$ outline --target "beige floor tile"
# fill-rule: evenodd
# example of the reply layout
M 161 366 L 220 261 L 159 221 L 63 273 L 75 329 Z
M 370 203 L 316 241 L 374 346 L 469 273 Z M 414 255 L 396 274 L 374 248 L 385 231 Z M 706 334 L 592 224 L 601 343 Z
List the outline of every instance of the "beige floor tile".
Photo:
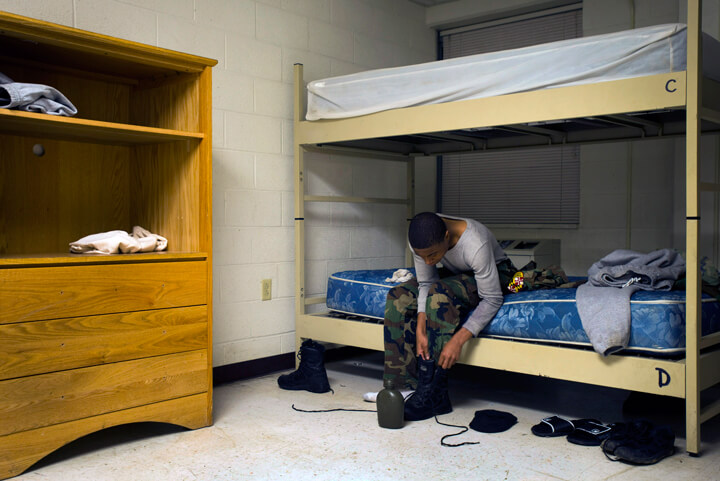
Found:
M 529 429 L 547 415 L 557 414 L 572 418 L 593 417 L 608 422 L 624 420 L 622 406 L 628 392 L 528 376 L 464 367 L 452 371 L 450 392 L 455 411 L 439 418 L 445 423 L 467 425 L 477 409 L 495 409 L 515 413 L 519 422 L 505 433 L 490 434 L 470 431 L 447 440 L 452 443 L 467 441 L 480 444 L 457 447 L 440 447 L 440 437 L 459 431 L 430 420 L 408 423 L 401 430 L 380 429 L 374 412 L 301 413 L 292 409 L 320 410 L 341 408 L 374 410 L 375 405 L 361 401 L 363 392 L 379 389 L 383 359 L 375 352 L 328 364 L 328 375 L 335 393 L 317 394 L 279 390 L 275 374 L 215 388 L 215 425 L 194 432 L 167 425 L 145 424 L 117 427 L 85 437 L 61 449 L 16 479 L 20 481 L 66 481 L 257 480 L 456 480 L 653 480 L 664 479 L 715 480 L 720 469 L 720 417 L 703 425 L 704 455 L 692 458 L 684 452 L 683 413 L 673 406 L 661 402 L 649 407 L 645 416 L 658 423 L 667 423 L 677 432 L 677 453 L 653 466 L 632 466 L 607 460 L 599 448 L 572 445 L 563 438 L 538 438 Z

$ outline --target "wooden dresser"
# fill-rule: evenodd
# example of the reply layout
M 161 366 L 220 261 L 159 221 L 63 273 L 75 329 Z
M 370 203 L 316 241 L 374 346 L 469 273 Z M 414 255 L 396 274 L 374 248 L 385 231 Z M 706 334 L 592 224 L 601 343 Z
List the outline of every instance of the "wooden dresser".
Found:
M 15 476 L 52 451 L 84 435 L 114 425 L 146 421 L 168 422 L 194 429 L 212 424 L 212 391 L 211 84 L 211 68 L 216 61 L 0 12 L 0 72 L 17 82 L 50 85 L 64 94 L 79 110 L 74 118 L 0 108 L 0 479 Z M 168 238 L 168 251 L 159 253 L 102 255 L 70 255 L 69 243 L 90 234 L 118 230 L 130 231 L 135 224 Z

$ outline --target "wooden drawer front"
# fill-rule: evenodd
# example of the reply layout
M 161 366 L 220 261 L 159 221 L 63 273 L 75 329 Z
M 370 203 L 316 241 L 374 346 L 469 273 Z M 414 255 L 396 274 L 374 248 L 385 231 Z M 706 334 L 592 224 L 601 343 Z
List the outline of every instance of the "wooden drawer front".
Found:
M 206 392 L 208 388 L 208 367 L 207 350 L 169 355 L 15 379 L 0 382 L 0 435 L 18 432 L 161 401 Z
M 207 306 L 202 306 L 104 315 L 0 325 L 0 380 L 153 356 L 208 348 Z
M 45 267 L 14 269 L 0 269 L 0 324 L 143 310 L 207 304 L 207 261 L 148 263 Z

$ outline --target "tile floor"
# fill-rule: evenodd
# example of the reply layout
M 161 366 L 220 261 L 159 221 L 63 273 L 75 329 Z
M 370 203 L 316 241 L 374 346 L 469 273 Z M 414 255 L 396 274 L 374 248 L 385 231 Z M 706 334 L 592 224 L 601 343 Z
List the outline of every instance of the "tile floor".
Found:
M 475 441 L 480 444 L 452 448 L 439 446 L 441 437 L 459 430 L 436 424 L 434 420 L 408 423 L 401 430 L 386 430 L 378 427 L 375 413 L 361 412 L 300 413 L 292 410 L 291 405 L 308 410 L 340 408 L 373 409 L 375 404 L 362 402 L 362 393 L 379 388 L 383 358 L 377 353 L 359 353 L 348 359 L 327 363 L 328 375 L 335 394 L 281 391 L 275 383 L 278 373 L 215 388 L 215 425 L 192 432 L 169 425 L 145 424 L 117 427 L 81 439 L 52 454 L 14 480 L 94 481 L 274 480 L 278 479 L 307 480 L 544 480 L 714 480 L 720 477 L 720 416 L 703 425 L 704 453 L 699 457 L 689 457 L 684 451 L 682 405 L 653 399 L 642 415 L 658 423 L 670 424 L 678 435 L 676 454 L 652 466 L 633 466 L 607 460 L 599 448 L 572 445 L 563 438 L 540 438 L 532 435 L 529 428 L 551 413 L 573 418 L 596 417 L 608 423 L 634 417 L 622 414 L 627 392 L 528 376 L 460 366 L 452 372 L 450 391 L 455 411 L 440 418 L 445 423 L 468 424 L 477 409 L 495 409 L 514 413 L 520 421 L 508 431 L 494 435 L 470 431 L 447 442 Z

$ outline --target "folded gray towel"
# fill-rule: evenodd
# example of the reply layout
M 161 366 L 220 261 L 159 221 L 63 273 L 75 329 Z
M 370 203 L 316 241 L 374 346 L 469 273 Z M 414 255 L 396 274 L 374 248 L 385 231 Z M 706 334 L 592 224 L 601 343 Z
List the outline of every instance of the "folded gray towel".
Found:
M 40 84 L 14 82 L 7 76 L 0 74 L 0 108 L 16 109 L 25 111 L 41 113 L 53 115 L 70 116 L 77 114 L 77 108 L 61 93 L 53 87 Z

